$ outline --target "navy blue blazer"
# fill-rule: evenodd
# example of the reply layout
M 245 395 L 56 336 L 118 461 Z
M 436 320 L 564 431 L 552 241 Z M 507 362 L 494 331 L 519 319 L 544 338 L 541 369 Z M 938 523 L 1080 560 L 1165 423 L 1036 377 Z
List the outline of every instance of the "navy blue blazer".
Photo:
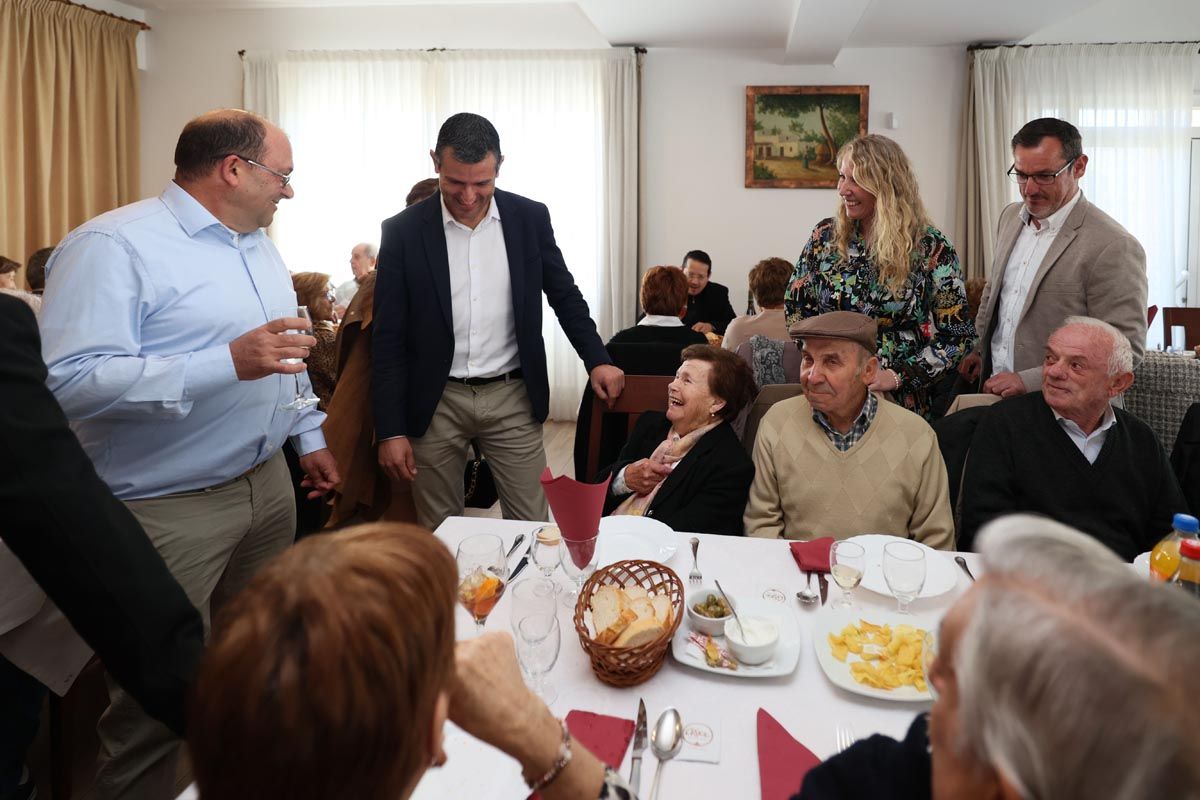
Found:
M 448 257 L 439 193 L 433 196 L 384 221 L 377 266 L 372 345 L 372 390 L 377 440 L 401 435 L 424 436 L 447 383 L 454 350 Z M 556 242 L 546 205 L 497 189 L 493 195 L 500 213 L 510 273 L 520 366 L 536 420 L 542 423 L 548 415 L 549 392 L 544 342 L 542 336 L 542 292 L 546 296 L 562 327 L 589 372 L 598 365 L 612 363 Z

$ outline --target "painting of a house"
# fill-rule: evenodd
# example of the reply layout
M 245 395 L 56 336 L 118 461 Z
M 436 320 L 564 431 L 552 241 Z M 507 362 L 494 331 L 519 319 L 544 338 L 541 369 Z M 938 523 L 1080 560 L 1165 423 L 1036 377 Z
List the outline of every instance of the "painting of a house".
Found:
M 745 185 L 750 188 L 765 187 L 792 188 L 830 188 L 836 186 L 837 172 L 834 161 L 838 149 L 853 136 L 867 133 L 868 86 L 747 86 L 746 91 L 746 166 Z

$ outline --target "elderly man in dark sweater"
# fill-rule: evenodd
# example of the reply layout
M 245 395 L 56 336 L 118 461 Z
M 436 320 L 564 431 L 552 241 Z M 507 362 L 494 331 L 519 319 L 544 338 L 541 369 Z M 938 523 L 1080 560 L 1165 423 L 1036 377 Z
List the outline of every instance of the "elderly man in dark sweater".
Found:
M 1037 512 L 1091 534 L 1127 561 L 1150 548 L 1171 529 L 1172 514 L 1188 510 L 1165 452 L 1152 430 L 1136 417 L 1110 404 L 1110 400 L 1125 391 L 1133 382 L 1130 342 L 1113 325 L 1088 317 L 1070 317 L 1050 337 L 1042 370 L 1043 390 L 1006 400 L 992 407 L 980 423 L 971 443 L 964 480 L 962 525 L 959 549 L 970 549 L 977 530 L 990 519 L 1008 512 Z

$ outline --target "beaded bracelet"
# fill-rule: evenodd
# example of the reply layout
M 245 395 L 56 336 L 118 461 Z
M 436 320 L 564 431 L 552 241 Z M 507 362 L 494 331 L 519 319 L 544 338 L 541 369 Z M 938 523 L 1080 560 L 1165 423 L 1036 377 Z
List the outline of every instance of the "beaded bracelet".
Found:
M 901 386 L 901 379 L 898 371 L 893 370 L 894 382 L 894 386 L 893 391 L 899 390 Z
M 545 775 L 535 782 L 526 782 L 531 792 L 538 792 L 554 781 L 571 761 L 572 755 L 570 733 L 564 720 L 557 720 L 562 728 L 563 736 L 560 746 L 558 758 Z

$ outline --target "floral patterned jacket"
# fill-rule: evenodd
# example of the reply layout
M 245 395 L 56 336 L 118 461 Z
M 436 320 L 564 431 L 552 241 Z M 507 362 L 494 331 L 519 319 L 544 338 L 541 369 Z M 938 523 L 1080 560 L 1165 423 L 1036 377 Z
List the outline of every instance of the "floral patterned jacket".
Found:
M 799 258 L 786 293 L 785 307 L 788 326 L 802 319 L 837 310 L 856 311 L 875 318 L 878 325 L 878 353 L 882 367 L 897 371 L 902 385 L 892 396 L 898 403 L 928 419 L 931 415 L 929 389 L 947 372 L 954 369 L 971 348 L 976 332 L 970 317 L 961 269 L 953 246 L 940 231 L 930 226 L 913 254 L 913 269 L 897 294 L 884 285 L 860 235 L 851 241 L 848 260 L 843 260 L 836 248 L 834 218 L 821 221 L 814 229 Z

